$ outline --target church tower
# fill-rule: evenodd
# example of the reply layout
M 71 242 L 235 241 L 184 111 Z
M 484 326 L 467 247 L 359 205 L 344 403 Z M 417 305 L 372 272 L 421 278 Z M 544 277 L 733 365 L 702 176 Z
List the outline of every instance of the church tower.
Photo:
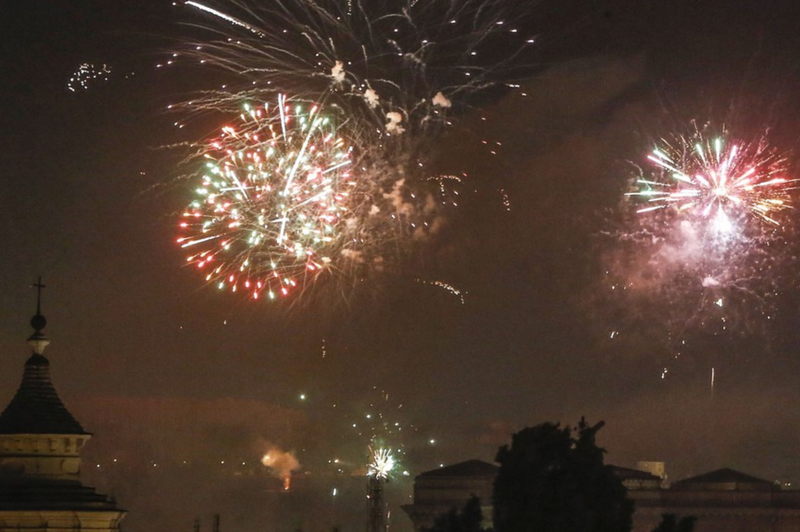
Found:
M 41 314 L 41 278 L 36 286 L 39 290 L 36 315 L 30 321 L 35 332 L 27 340 L 33 352 L 26 362 L 21 383 L 14 397 L 0 416 L 0 532 L 7 532 L 24 530 L 32 532 L 86 531 L 95 532 L 118 532 L 125 511 L 118 508 L 112 499 L 81 483 L 80 478 L 81 461 L 80 451 L 91 436 L 69 412 L 59 397 L 51 381 L 48 359 L 42 354 L 49 341 L 43 331 L 47 321 Z

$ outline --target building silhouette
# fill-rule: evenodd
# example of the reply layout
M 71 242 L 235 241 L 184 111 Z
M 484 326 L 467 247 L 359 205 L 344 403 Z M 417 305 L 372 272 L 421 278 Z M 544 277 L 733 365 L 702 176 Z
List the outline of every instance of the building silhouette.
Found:
M 678 517 L 693 516 L 697 518 L 694 532 L 800 532 L 800 490 L 783 489 L 775 483 L 726 468 L 678 481 L 669 485 L 663 481 L 664 467 L 654 469 L 659 475 L 637 469 L 609 466 L 622 481 L 635 505 L 633 520 L 633 532 L 650 532 L 656 528 L 666 513 L 674 514 Z M 415 477 L 413 504 L 402 506 L 414 524 L 415 532 L 419 532 L 433 525 L 435 518 L 453 509 L 461 510 L 470 497 L 480 497 L 485 527 L 491 527 L 492 487 L 499 466 L 478 460 L 471 460 L 446 467 L 425 472 Z
M 672 483 L 668 488 L 629 490 L 629 497 L 635 501 L 634 532 L 651 531 L 660 521 L 663 513 L 672 513 L 678 516 L 693 516 L 697 518 L 695 532 L 800 532 L 800 491 L 793 489 L 783 489 L 778 484 L 727 468 L 723 468 Z
M 416 532 L 432 526 L 436 518 L 454 508 L 460 511 L 470 497 L 475 496 L 480 499 L 485 528 L 492 527 L 492 492 L 494 480 L 500 467 L 480 460 L 470 460 L 449 466 L 424 472 L 414 478 L 413 503 L 402 507 L 412 520 Z
M 117 532 L 125 513 L 110 497 L 97 493 L 94 488 L 83 485 L 80 479 L 82 448 L 91 436 L 69 412 L 59 397 L 51 381 L 48 359 L 42 354 L 49 341 L 43 332 L 46 322 L 37 304 L 37 314 L 30 320 L 34 331 L 28 340 L 33 352 L 25 363 L 21 383 L 15 395 L 0 416 L 0 532 L 55 532 L 66 531 Z

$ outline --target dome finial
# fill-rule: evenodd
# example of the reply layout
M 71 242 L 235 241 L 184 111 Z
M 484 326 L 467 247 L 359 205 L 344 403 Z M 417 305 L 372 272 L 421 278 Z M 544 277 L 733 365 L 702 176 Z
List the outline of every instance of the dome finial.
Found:
M 46 320 L 41 313 L 41 294 L 42 290 L 45 286 L 40 275 L 37 282 L 31 285 L 37 288 L 37 309 L 36 314 L 31 319 L 30 323 L 35 332 L 28 338 L 28 343 L 36 354 L 42 355 L 44 348 L 51 342 L 42 331 L 46 325 Z

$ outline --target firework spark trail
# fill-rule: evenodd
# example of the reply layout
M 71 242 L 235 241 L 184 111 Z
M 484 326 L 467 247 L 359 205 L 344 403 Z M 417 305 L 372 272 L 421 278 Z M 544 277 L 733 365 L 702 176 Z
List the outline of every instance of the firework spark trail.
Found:
M 71 76 L 66 87 L 72 92 L 77 92 L 78 89 L 87 90 L 93 85 L 97 84 L 98 81 L 108 81 L 112 71 L 111 66 L 104 64 L 97 65 L 88 63 L 82 63 L 78 68 Z
M 184 5 L 229 24 L 218 28 L 210 18 L 198 23 L 205 29 L 205 36 L 176 55 L 235 75 L 224 91 L 210 91 L 192 98 L 188 110 L 229 110 L 243 99 L 266 98 L 265 94 L 284 92 L 342 107 L 362 131 L 372 131 L 381 143 L 389 137 L 414 137 L 435 131 L 447 122 L 451 107 L 463 108 L 477 94 L 531 74 L 533 61 L 528 52 L 534 40 L 524 36 L 514 21 L 523 18 L 530 6 L 520 14 L 502 0 L 432 0 L 421 3 L 387 0 L 314 2 L 277 0 L 267 3 L 250 3 L 240 0 L 227 0 L 223 11 L 192 0 Z
M 458 289 L 452 285 L 442 281 L 437 280 L 431 281 L 426 281 L 421 279 L 417 279 L 418 283 L 439 287 L 453 295 L 459 298 L 461 304 L 464 305 L 466 304 L 465 297 L 466 293 Z
M 439 193 L 439 201 L 441 205 L 447 206 L 458 207 L 458 197 L 460 196 L 459 187 L 453 185 L 461 185 L 463 181 L 462 177 L 453 175 L 439 175 L 428 177 L 426 180 L 430 182 L 434 182 L 438 183 Z
M 334 437 L 324 439 L 326 450 L 322 453 L 327 456 L 326 463 L 319 462 L 314 465 L 307 464 L 308 467 L 321 467 L 329 471 L 355 476 L 368 475 L 369 462 L 373 460 L 373 453 L 378 450 L 388 450 L 385 457 L 391 456 L 394 464 L 394 474 L 397 478 L 410 476 L 409 472 L 400 466 L 409 459 L 406 451 L 436 445 L 436 440 L 429 431 L 422 433 L 419 428 L 407 418 L 408 413 L 405 403 L 396 401 L 396 396 L 377 386 L 370 386 L 366 394 L 357 400 L 341 398 L 330 402 L 322 400 L 321 396 L 316 397 L 314 415 L 319 416 L 320 423 L 334 423 L 329 429 Z
M 242 21 L 234 17 L 228 15 L 220 11 L 200 3 L 189 0 L 184 3 L 187 5 L 193 7 L 213 15 L 221 19 L 246 29 L 259 36 L 263 36 L 263 34 L 254 28 Z
M 399 440 L 403 429 L 414 431 L 414 427 L 400 420 L 403 409 L 404 403 L 395 403 L 390 400 L 390 393 L 375 386 L 371 390 L 378 394 L 378 399 L 372 398 L 364 411 L 357 411 L 353 420 L 349 422 L 353 430 L 359 437 L 366 438 L 368 445 L 372 446 L 385 439 Z

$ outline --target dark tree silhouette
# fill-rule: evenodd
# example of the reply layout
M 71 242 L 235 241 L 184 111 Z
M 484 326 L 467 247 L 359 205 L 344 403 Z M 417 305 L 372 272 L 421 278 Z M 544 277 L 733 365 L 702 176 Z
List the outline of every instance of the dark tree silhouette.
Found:
M 576 429 L 548 423 L 524 429 L 513 436 L 511 445 L 500 447 L 496 459 L 500 466 L 493 493 L 495 532 L 631 532 L 633 506 L 621 481 L 603 461 L 604 451 L 595 444 L 595 435 L 605 423 L 590 426 L 582 418 Z
M 675 514 L 665 513 L 662 517 L 662 521 L 652 532 L 693 532 L 696 519 L 694 516 L 685 516 L 678 519 Z
M 460 519 L 462 526 L 462 532 L 480 532 L 483 528 L 483 513 L 481 509 L 481 502 L 479 498 L 473 495 L 465 504 L 460 515 Z
M 473 495 L 465 504 L 460 513 L 456 508 L 452 508 L 449 512 L 440 516 L 435 519 L 434 523 L 430 528 L 424 529 L 424 532 L 480 532 L 484 530 L 482 527 L 483 516 L 481 508 L 480 499 Z

